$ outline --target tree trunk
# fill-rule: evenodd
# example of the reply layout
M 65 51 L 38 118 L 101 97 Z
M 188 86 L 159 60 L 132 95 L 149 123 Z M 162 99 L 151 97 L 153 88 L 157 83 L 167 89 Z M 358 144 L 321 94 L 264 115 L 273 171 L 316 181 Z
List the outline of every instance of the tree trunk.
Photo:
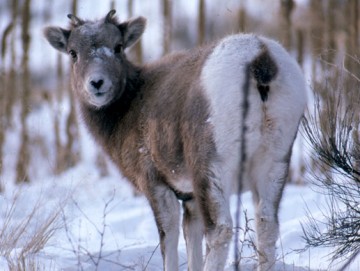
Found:
M 68 88 L 70 96 L 70 111 L 66 123 L 66 134 L 67 142 L 65 146 L 65 158 L 64 162 L 65 166 L 65 169 L 72 167 L 79 161 L 80 157 L 78 137 L 79 130 L 76 116 L 75 107 L 75 100 L 73 95 L 73 91 L 71 89 L 71 83 Z M 77 0 L 73 0 L 72 5 L 72 14 L 77 15 L 77 10 L 78 2 Z
M 11 12 L 10 10 L 12 20 L 7 27 L 6 27 L 2 37 L 1 46 L 2 49 L 1 54 L 2 59 L 4 60 L 9 51 L 10 57 L 10 65 L 3 82 L 4 82 L 4 100 L 6 101 L 4 104 L 4 113 L 5 119 L 2 121 L 5 121 L 5 127 L 11 126 L 12 122 L 13 108 L 16 100 L 16 96 L 18 88 L 16 77 L 17 65 L 16 61 L 17 57 L 15 42 L 16 38 L 16 29 L 18 14 L 18 0 L 13 0 L 11 7 Z M 10 44 L 9 50 L 7 48 L 8 41 Z M 4 65 L 4 69 L 6 69 L 5 64 Z
M 164 26 L 163 31 L 164 29 L 163 40 L 163 55 L 168 54 L 170 51 L 171 47 L 172 19 L 172 0 L 163 0 L 163 16 Z
M 359 58 L 355 59 L 353 58 L 359 55 L 359 51 L 360 53 L 359 46 L 359 11 L 360 5 L 358 0 L 347 0 L 345 13 L 346 15 L 346 25 L 348 26 L 346 36 L 346 48 L 347 56 L 345 59 L 345 67 L 358 78 L 360 78 L 359 63 Z
M 238 19 L 239 31 L 241 32 L 245 32 L 246 26 L 246 10 L 243 6 L 242 4 L 240 8 L 239 7 L 238 15 Z
M 310 45 L 312 53 L 312 77 L 314 78 L 318 77 L 318 73 L 323 70 L 317 71 L 317 67 L 318 57 L 322 52 L 322 48 L 324 48 L 324 39 L 323 35 L 324 31 L 324 23 L 325 17 L 324 19 L 323 5 L 322 1 L 318 0 L 310 0 L 311 23 L 310 30 L 311 45 Z
M 304 54 L 304 31 L 302 29 L 298 29 L 296 30 L 297 42 L 297 61 L 301 67 L 303 66 Z
M 5 137 L 5 111 L 5 97 L 4 92 L 5 94 L 5 89 L 4 84 L 0 84 L 0 177 L 3 171 L 3 148 Z M 5 75 L 2 71 L 2 67 L 0 67 L 0 82 L 5 82 Z M 0 181 L 0 194 L 2 191 L 2 185 Z
M 334 63 L 337 51 L 335 38 L 336 26 L 336 19 L 338 11 L 337 0 L 329 0 L 326 12 L 326 16 L 324 16 L 325 22 L 324 28 L 325 48 L 322 49 L 324 49 L 323 56 L 326 62 L 330 63 Z
M 55 117 L 55 124 L 54 128 L 55 132 L 56 149 L 56 160 L 55 173 L 59 174 L 67 169 L 76 165 L 80 159 L 79 140 L 79 129 L 77 120 L 76 115 L 76 111 L 75 100 L 73 96 L 72 88 L 70 83 L 68 83 L 67 87 L 70 106 L 70 110 L 68 115 L 66 119 L 65 128 L 65 143 L 62 143 L 60 139 L 60 120 L 58 113 Z M 62 76 L 61 57 L 58 60 L 58 69 L 57 71 L 59 80 L 58 85 L 58 89 L 62 88 Z M 71 10 L 72 14 L 76 16 L 78 3 L 77 0 L 73 0 L 72 3 Z M 62 97 L 57 97 L 58 103 L 61 103 Z
M 115 8 L 115 0 L 111 0 L 110 5 L 110 10 L 116 9 Z
M 290 49 L 291 47 L 291 41 L 292 37 L 291 33 L 292 29 L 292 24 L 291 15 L 293 10 L 295 6 L 295 4 L 293 0 L 281 0 L 281 12 L 283 20 L 283 44 L 285 48 Z
M 62 57 L 60 53 L 58 53 L 57 64 L 57 86 L 55 98 L 56 101 L 53 105 L 55 109 L 54 112 L 54 125 L 55 145 L 56 153 L 55 162 L 55 166 L 54 173 L 59 174 L 64 171 L 64 149 L 61 142 L 60 129 L 61 116 L 60 105 L 62 101 L 63 97 L 64 84 L 63 83 L 64 77 L 62 65 Z
M 203 0 L 199 0 L 198 17 L 198 33 L 197 44 L 200 45 L 204 43 L 205 41 L 205 31 L 206 26 L 205 9 L 205 1 Z
M 21 65 L 23 73 L 22 87 L 21 102 L 21 114 L 20 118 L 21 128 L 21 140 L 16 169 L 16 182 L 19 183 L 26 182 L 30 182 L 30 177 L 28 173 L 28 169 L 30 161 L 29 144 L 29 137 L 26 122 L 29 113 L 30 105 L 30 84 L 29 61 L 29 54 L 30 38 L 29 29 L 31 16 L 30 15 L 30 8 L 31 0 L 25 0 L 22 10 L 22 33 L 21 37 L 22 41 L 23 53 L 22 61 Z

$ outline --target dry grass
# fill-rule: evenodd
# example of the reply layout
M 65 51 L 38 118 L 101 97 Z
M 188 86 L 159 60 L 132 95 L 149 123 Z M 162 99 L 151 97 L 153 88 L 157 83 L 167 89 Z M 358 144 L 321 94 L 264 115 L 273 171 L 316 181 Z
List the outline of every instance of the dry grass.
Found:
M 107 223 L 107 219 L 114 206 L 115 192 L 114 190 L 112 194 L 104 203 L 102 214 L 102 222 L 99 224 L 93 221 L 87 213 L 83 209 L 76 200 L 72 200 L 72 203 L 79 212 L 85 221 L 94 231 L 98 241 L 98 246 L 94 251 L 94 247 L 87 247 L 86 241 L 81 238 L 80 232 L 83 226 L 80 219 L 79 224 L 79 234 L 77 237 L 71 229 L 73 225 L 68 219 L 64 211 L 61 215 L 67 240 L 71 248 L 71 250 L 77 262 L 77 269 L 81 271 L 87 269 L 83 266 L 90 264 L 93 271 L 102 270 L 103 266 L 110 266 L 120 268 L 120 270 L 139 270 L 138 265 L 137 264 L 131 265 L 125 265 L 117 261 L 116 256 L 120 256 L 121 252 L 120 247 L 116 250 L 107 252 L 105 250 L 105 237 L 110 234 L 112 234 L 112 230 Z M 116 243 L 115 236 L 113 241 Z
M 62 205 L 59 205 L 50 212 L 46 210 L 47 204 L 41 200 L 41 195 L 28 212 L 20 209 L 27 207 L 19 199 L 23 196 L 21 190 L 14 194 L 10 203 L 4 203 L 3 210 L 1 214 L 0 235 L 0 256 L 6 260 L 9 270 L 19 271 L 26 270 L 50 270 L 43 266 L 37 261 L 36 256 L 40 252 L 59 229 L 63 228 L 60 214 L 61 214 Z
M 252 226 L 253 221 L 254 219 L 249 218 L 246 210 L 243 211 L 244 217 L 244 225 L 239 227 L 235 229 L 238 233 L 235 242 L 239 243 L 238 244 L 235 249 L 235 261 L 234 265 L 240 267 L 241 263 L 248 262 L 257 262 L 258 256 L 259 251 L 257 249 L 255 237 L 255 231 Z M 250 253 L 245 253 L 245 250 L 253 252 L 249 255 L 245 255 Z

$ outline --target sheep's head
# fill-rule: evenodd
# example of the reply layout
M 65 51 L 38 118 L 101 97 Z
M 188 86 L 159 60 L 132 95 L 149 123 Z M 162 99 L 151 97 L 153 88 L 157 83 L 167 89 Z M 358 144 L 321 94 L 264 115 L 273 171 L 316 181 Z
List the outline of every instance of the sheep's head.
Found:
M 116 10 L 111 10 L 103 19 L 95 21 L 85 21 L 73 15 L 67 15 L 71 21 L 69 29 L 65 29 L 58 27 L 48 27 L 44 29 L 44 34 L 49 43 L 56 49 L 69 55 L 72 60 L 72 85 L 74 90 L 83 102 L 98 108 L 111 104 L 115 100 L 121 97 L 125 87 L 128 74 L 127 70 L 129 63 L 124 52 L 125 49 L 133 45 L 140 37 L 144 31 L 146 22 L 145 18 L 140 17 L 120 23 L 114 15 Z

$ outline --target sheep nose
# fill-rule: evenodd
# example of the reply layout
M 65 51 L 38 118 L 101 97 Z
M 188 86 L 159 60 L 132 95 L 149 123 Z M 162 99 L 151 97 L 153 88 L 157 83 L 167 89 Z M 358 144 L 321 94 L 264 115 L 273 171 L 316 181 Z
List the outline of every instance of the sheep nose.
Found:
M 104 82 L 104 80 L 102 79 L 98 80 L 91 80 L 90 83 L 95 89 L 99 90 L 103 84 Z

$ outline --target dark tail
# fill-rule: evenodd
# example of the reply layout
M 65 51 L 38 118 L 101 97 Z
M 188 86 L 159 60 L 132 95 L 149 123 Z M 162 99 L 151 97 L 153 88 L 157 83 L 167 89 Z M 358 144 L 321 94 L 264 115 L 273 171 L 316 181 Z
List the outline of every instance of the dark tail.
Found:
M 269 87 L 270 82 L 274 80 L 278 72 L 278 68 L 277 65 L 270 54 L 266 46 L 263 43 L 261 53 L 250 63 L 250 72 L 257 82 L 257 87 L 261 97 L 262 101 L 265 102 L 268 98 L 268 94 L 270 90 L 270 85 Z
M 248 116 L 249 103 L 248 99 L 250 88 L 250 78 L 253 76 L 257 82 L 257 87 L 263 102 L 266 102 L 270 88 L 269 83 L 274 80 L 278 72 L 278 68 L 275 62 L 272 58 L 266 46 L 263 43 L 261 53 L 251 62 L 247 66 L 245 70 L 245 80 L 242 87 L 242 91 L 244 96 L 239 108 L 243 108 L 241 118 L 242 120 L 240 130 L 241 130 L 240 147 L 240 166 L 238 178 L 239 183 L 238 187 L 237 196 L 236 223 L 235 242 L 234 253 L 235 251 L 235 271 L 240 271 L 240 256 L 238 247 L 239 241 L 240 217 L 241 194 L 243 178 L 244 166 L 246 159 L 247 159 L 245 150 L 246 146 L 246 139 L 245 135 L 247 129 L 246 124 L 247 114 Z

